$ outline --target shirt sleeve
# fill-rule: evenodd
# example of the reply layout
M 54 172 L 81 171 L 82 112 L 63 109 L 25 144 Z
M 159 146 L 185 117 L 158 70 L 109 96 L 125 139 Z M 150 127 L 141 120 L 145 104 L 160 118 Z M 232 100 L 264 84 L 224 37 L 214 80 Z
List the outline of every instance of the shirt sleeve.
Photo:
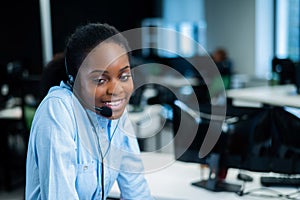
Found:
M 127 113 L 125 113 L 125 117 L 123 119 L 123 123 L 121 123 L 122 128 L 124 132 L 132 132 L 130 133 L 125 133 L 123 141 L 124 146 L 121 165 L 119 174 L 117 180 L 120 189 L 121 195 L 121 199 L 139 200 L 140 199 L 148 200 L 152 199 L 149 187 L 147 182 L 144 176 L 144 170 L 143 163 L 140 157 L 140 152 L 137 140 L 133 135 L 132 131 L 134 131 L 129 119 Z
M 119 174 L 117 179 L 121 194 L 121 199 L 132 200 L 139 200 L 141 199 L 146 200 L 150 200 L 154 199 L 151 196 L 147 181 L 146 180 L 144 176 L 143 172 L 139 171 L 134 172 L 132 171 L 121 170 Z M 123 163 L 132 163 L 132 160 L 128 162 L 127 161 L 129 160 L 123 159 Z
M 29 150 L 31 152 L 33 159 L 27 158 L 36 164 L 36 171 L 32 171 L 34 176 L 38 176 L 38 180 L 39 184 L 35 190 L 39 187 L 39 196 L 43 199 L 79 199 L 75 188 L 76 174 L 76 152 L 77 150 L 75 140 L 74 141 L 76 127 L 75 125 L 74 118 L 72 118 L 72 110 L 71 106 L 64 103 L 62 99 L 58 98 L 51 98 L 51 102 L 49 99 L 43 102 L 36 114 L 32 127 L 31 134 L 31 138 Z M 37 191 L 28 191 L 29 195 Z M 26 166 L 31 166 L 34 164 L 30 163 Z

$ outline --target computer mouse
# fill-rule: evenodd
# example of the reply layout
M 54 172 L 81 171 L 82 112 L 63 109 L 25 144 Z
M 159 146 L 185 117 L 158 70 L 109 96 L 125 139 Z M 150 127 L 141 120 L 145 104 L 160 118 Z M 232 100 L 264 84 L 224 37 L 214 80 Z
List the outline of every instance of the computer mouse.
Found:
M 237 179 L 247 182 L 252 182 L 253 180 L 253 178 L 249 175 L 241 173 L 240 172 L 237 176 Z

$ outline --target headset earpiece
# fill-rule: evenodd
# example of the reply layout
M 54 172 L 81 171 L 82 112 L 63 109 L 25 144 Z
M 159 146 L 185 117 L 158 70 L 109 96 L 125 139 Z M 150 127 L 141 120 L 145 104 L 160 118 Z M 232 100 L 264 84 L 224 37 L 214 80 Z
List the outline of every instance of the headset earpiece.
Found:
M 74 79 L 72 75 L 68 75 L 68 82 L 72 87 L 74 84 Z
M 71 88 L 73 88 L 74 82 L 74 78 L 69 72 L 67 62 L 67 53 L 65 53 L 65 67 L 66 73 L 68 77 L 67 85 L 68 84 Z

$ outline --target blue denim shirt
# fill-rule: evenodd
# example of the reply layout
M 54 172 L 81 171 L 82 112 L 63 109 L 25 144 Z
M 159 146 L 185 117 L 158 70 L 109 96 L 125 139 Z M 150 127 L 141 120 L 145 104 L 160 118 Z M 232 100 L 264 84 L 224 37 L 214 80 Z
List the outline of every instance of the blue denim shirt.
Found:
M 118 184 L 121 192 L 121 199 L 152 199 L 148 186 L 143 174 L 143 166 L 139 156 L 140 151 L 129 120 L 126 110 L 119 120 L 110 120 L 100 116 L 93 112 L 83 108 L 71 91 L 69 87 L 62 82 L 60 86 L 52 87 L 48 94 L 39 106 L 34 117 L 31 129 L 27 155 L 26 174 L 26 199 L 78 199 L 82 200 L 93 199 L 101 199 L 103 189 L 105 199 L 116 180 Z M 102 185 L 102 177 L 104 181 L 104 185 Z

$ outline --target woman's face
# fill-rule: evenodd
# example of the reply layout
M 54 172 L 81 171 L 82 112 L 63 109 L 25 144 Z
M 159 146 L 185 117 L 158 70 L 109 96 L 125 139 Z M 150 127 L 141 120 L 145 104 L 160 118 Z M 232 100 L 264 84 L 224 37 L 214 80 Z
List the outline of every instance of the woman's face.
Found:
M 133 90 L 133 84 L 130 67 L 128 56 L 126 50 L 117 44 L 113 43 L 101 43 L 88 54 L 79 69 L 75 83 L 76 92 L 84 105 L 92 110 L 96 107 L 106 106 L 112 109 L 112 114 L 111 119 L 116 119 L 122 116 Z

